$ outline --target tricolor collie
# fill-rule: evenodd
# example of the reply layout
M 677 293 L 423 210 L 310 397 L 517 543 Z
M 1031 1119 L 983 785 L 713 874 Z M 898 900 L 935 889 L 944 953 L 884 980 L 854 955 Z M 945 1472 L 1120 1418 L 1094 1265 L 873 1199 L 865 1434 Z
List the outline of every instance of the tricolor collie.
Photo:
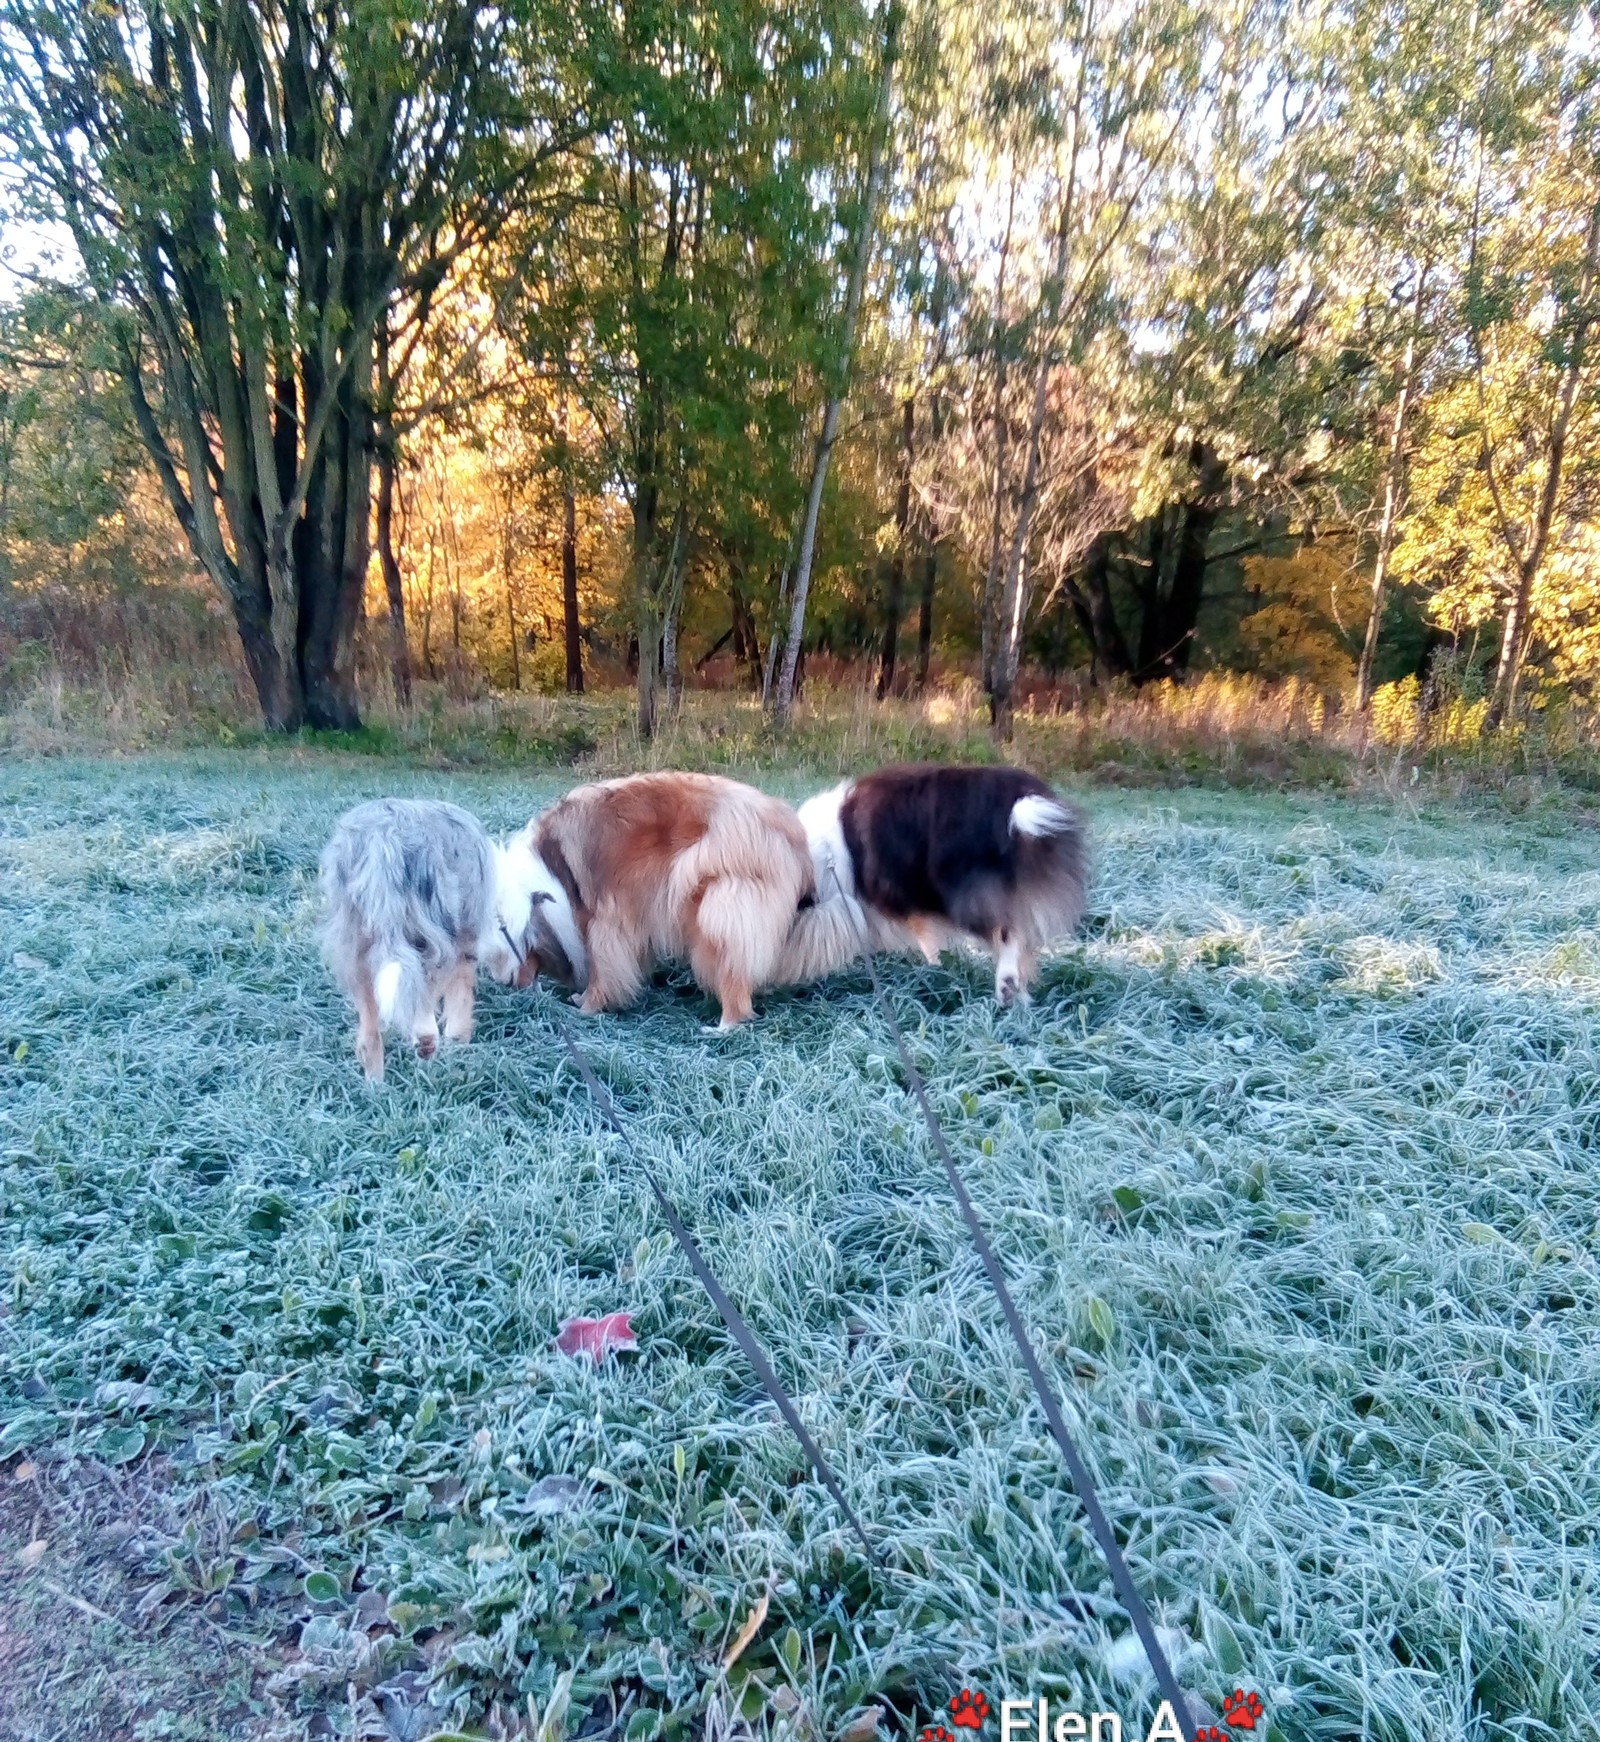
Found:
M 723 1029 L 751 1018 L 753 992 L 781 981 L 785 947 L 796 913 L 814 894 L 813 868 L 806 836 L 793 809 L 748 787 L 721 777 L 663 771 L 578 787 L 529 824 L 509 850 L 543 886 L 558 889 L 558 900 L 541 910 L 553 935 L 527 957 L 522 984 L 541 972 L 583 991 L 579 1006 L 587 1015 L 626 1007 L 637 998 L 649 965 L 661 958 L 686 958 L 698 984 L 720 1002 Z
M 807 968 L 824 972 L 831 939 L 843 940 L 845 918 L 853 919 L 860 949 L 916 945 L 934 963 L 945 944 L 965 940 L 990 948 L 996 960 L 995 991 L 1002 1006 L 1027 997 L 1040 949 L 1072 932 L 1082 913 L 1086 886 L 1081 818 L 1044 781 L 1015 768 L 908 765 L 886 768 L 816 795 L 799 808 L 815 861 L 819 908 L 802 918 L 799 935 L 814 941 Z
M 439 1044 L 438 1012 L 442 1001 L 445 1038 L 466 1042 L 472 1034 L 475 969 L 480 962 L 500 981 L 511 982 L 528 952 L 542 946 L 547 928 L 539 909 L 555 898 L 493 842 L 476 819 L 450 803 L 389 798 L 360 805 L 341 818 L 320 860 L 320 873 L 325 902 L 322 938 L 327 963 L 358 1011 L 356 1055 L 368 1079 L 381 1082 L 384 1066 L 383 1028 L 396 1029 L 412 1041 L 423 1058 L 432 1057 Z

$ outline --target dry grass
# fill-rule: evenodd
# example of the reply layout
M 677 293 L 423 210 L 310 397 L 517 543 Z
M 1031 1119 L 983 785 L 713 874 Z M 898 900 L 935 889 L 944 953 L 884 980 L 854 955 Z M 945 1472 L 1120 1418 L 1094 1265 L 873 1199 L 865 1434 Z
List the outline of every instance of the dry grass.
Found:
M 1543 707 L 1519 731 L 1482 736 L 1483 703 L 1442 691 L 1426 710 L 1416 683 L 1388 686 L 1365 723 L 1308 684 L 1204 673 L 1181 685 L 1099 689 L 1029 680 L 1008 754 L 1051 776 L 1086 776 L 1102 785 L 1386 791 L 1392 795 L 1413 784 L 1499 793 L 1524 806 L 1552 788 L 1600 792 L 1600 717 L 1577 706 Z M 875 701 L 867 672 L 819 660 L 789 732 L 778 736 L 747 691 L 693 690 L 651 743 L 637 737 L 630 690 L 614 686 L 581 698 L 510 695 L 446 682 L 419 684 L 412 708 L 395 707 L 378 646 L 363 652 L 367 728 L 333 743 L 348 750 L 458 767 L 536 762 L 606 774 L 649 766 L 848 772 L 902 758 L 993 759 L 998 755 L 976 685 L 957 670 L 943 672 L 928 696 Z M 37 594 L 12 601 L 0 616 L 0 746 L 34 752 L 254 743 L 262 735 L 230 631 L 205 594 L 170 588 L 100 599 Z

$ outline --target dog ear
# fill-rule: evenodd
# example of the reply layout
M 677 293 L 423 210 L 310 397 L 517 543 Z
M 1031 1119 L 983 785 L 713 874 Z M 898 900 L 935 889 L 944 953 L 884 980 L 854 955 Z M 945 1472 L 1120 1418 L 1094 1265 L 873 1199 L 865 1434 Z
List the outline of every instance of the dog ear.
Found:
M 565 986 L 572 987 L 577 982 L 573 966 L 561 941 L 548 921 L 536 906 L 533 915 L 534 942 L 527 959 L 534 967 L 535 974 L 541 970 Z

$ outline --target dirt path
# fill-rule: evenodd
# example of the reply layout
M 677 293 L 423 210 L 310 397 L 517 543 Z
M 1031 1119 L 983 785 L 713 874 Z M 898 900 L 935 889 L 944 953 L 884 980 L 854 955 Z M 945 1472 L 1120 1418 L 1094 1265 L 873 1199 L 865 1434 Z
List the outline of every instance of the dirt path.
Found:
M 272 1663 L 262 1650 L 225 1632 L 194 1606 L 168 1603 L 141 1613 L 140 1601 L 151 1589 L 147 1555 L 177 1523 L 161 1496 L 148 1485 L 81 1468 L 70 1479 L 54 1481 L 45 1469 L 22 1458 L 0 1471 L 0 1742 L 292 1742 L 304 1729 L 271 1714 L 259 1690 Z

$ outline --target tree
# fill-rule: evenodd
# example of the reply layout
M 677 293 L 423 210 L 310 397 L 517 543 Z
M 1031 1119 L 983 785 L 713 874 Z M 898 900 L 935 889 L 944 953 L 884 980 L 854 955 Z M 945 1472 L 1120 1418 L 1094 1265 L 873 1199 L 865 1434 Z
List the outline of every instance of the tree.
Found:
M 483 4 L 423 3 L 401 14 L 381 0 L 345 0 L 318 10 L 298 0 L 248 0 L 219 10 L 206 0 L 151 0 L 94 9 L 69 0 L 5 0 L 0 6 L 0 74 L 11 92 L 0 125 L 27 174 L 34 210 L 69 227 L 95 292 L 133 317 L 124 322 L 120 362 L 139 429 L 192 551 L 229 601 L 265 719 L 274 728 L 354 726 L 359 718 L 352 648 L 368 565 L 375 350 L 386 317 L 401 348 L 418 344 L 440 289 L 496 234 L 510 208 L 538 199 L 543 171 L 578 134 L 569 64 L 553 50 L 555 19 Z M 583 39 L 580 20 L 563 7 L 558 38 L 567 57 Z
M 800 659 L 822 501 L 846 395 L 849 391 L 863 294 L 874 244 L 883 179 L 892 148 L 891 127 L 893 83 L 898 50 L 899 14 L 897 0 L 891 0 L 885 15 L 879 70 L 879 92 L 865 147 L 866 168 L 862 183 L 837 354 L 829 373 L 827 398 L 814 456 L 793 579 L 789 627 L 774 703 L 775 719 L 785 724 L 792 707 Z
M 1426 588 L 1435 620 L 1457 629 L 1499 622 L 1499 643 L 1485 724 L 1491 731 L 1516 714 L 1525 667 L 1535 648 L 1559 663 L 1592 608 L 1584 578 L 1600 479 L 1600 371 L 1594 324 L 1600 315 L 1600 153 L 1594 141 L 1600 65 L 1586 13 L 1533 5 L 1493 14 L 1467 116 L 1470 202 L 1464 252 L 1451 296 L 1451 351 L 1419 409 L 1422 434 L 1412 468 L 1411 504 L 1395 559 L 1396 575 Z
M 116 345 L 100 310 L 67 288 L 44 285 L 0 312 L 0 601 L 12 590 L 31 591 L 50 586 L 110 590 L 186 577 L 190 569 L 154 499 L 145 456 L 116 376 Z
M 759 565 L 786 535 L 803 385 L 814 377 L 832 210 L 814 192 L 838 136 L 861 106 L 858 54 L 866 19 L 855 0 L 817 0 L 778 11 L 722 2 L 678 7 L 643 5 L 625 11 L 612 79 L 613 110 L 577 160 L 574 218 L 540 255 L 537 278 L 551 293 L 521 303 L 518 345 L 528 358 L 569 356 L 574 391 L 600 435 L 612 481 L 627 503 L 632 525 L 628 590 L 638 649 L 637 720 L 641 736 L 655 732 L 663 676 L 672 692 L 680 614 L 696 566 L 725 540 Z

